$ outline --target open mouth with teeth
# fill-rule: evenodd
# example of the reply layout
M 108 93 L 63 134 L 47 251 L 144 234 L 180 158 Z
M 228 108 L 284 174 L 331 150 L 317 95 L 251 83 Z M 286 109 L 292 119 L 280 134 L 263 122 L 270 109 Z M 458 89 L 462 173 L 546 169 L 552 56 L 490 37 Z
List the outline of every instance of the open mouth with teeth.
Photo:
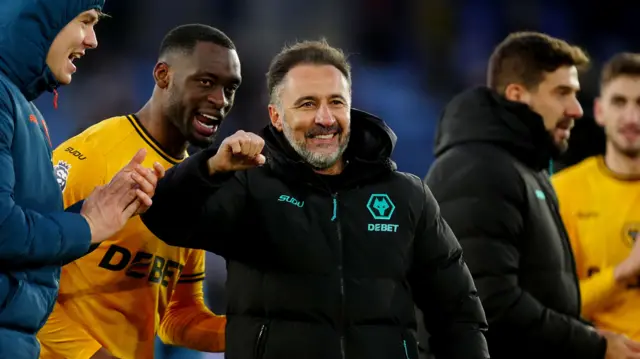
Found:
M 83 55 L 82 53 L 74 52 L 68 56 L 69 64 L 69 68 L 72 73 L 76 71 L 76 66 L 74 65 L 74 61 L 77 59 L 81 58 Z
M 316 135 L 307 136 L 311 144 L 316 147 L 332 147 L 337 145 L 338 138 L 339 132 L 332 132 L 334 133 L 314 134 Z
M 336 133 L 332 133 L 334 134 L 330 134 L 318 135 L 311 137 L 315 139 L 325 140 L 329 140 L 336 136 L 338 134 Z
M 68 58 L 69 58 L 69 60 L 73 62 L 76 59 L 78 59 L 82 57 L 82 54 L 80 53 L 73 53 L 71 54 L 70 54 Z
M 205 137 L 210 137 L 216 133 L 220 123 L 219 117 L 199 112 L 195 114 L 194 122 L 194 128 L 197 133 Z

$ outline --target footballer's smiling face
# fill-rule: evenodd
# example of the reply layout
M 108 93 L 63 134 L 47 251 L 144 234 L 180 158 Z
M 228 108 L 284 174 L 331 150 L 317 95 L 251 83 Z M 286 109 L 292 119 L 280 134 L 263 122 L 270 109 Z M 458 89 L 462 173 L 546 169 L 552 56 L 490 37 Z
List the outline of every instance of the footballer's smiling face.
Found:
M 600 126 L 604 127 L 607 140 L 607 153 L 611 152 L 619 154 L 628 158 L 635 159 L 640 158 L 640 76 L 636 75 L 620 75 L 606 83 L 602 88 L 601 96 L 595 100 L 594 114 L 596 121 Z
M 240 63 L 236 50 L 227 48 L 210 42 L 198 42 L 191 53 L 178 52 L 172 55 L 171 65 L 165 70 L 169 73 L 167 87 L 168 95 L 166 107 L 166 112 L 174 125 L 193 146 L 206 147 L 211 145 L 222 121 L 229 113 L 234 103 L 235 94 L 241 83 L 241 74 Z
M 73 75 L 76 71 L 76 67 L 74 61 L 84 56 L 86 49 L 94 49 L 98 45 L 95 28 L 101 14 L 95 10 L 89 10 L 80 14 L 65 26 L 57 35 L 51 45 L 47 54 L 46 63 L 56 79 L 61 84 L 66 85 L 70 83 Z

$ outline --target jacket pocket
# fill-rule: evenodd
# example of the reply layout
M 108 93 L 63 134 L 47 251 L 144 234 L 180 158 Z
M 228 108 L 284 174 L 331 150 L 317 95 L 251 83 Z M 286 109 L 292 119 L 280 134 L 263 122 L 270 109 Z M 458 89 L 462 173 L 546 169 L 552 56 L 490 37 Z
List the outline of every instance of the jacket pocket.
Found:
M 269 327 L 267 322 L 267 324 L 262 324 L 259 329 L 258 333 L 256 337 L 254 351 L 254 359 L 262 359 L 264 356 L 268 332 Z

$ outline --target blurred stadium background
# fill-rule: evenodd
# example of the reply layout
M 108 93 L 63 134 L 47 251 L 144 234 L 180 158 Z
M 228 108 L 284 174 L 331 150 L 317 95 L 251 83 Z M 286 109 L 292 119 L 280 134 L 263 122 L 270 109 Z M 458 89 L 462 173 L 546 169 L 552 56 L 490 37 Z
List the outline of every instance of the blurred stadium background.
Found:
M 152 71 L 160 42 L 166 32 L 175 26 L 186 23 L 205 23 L 224 30 L 235 42 L 242 62 L 243 83 L 238 93 L 234 109 L 222 127 L 222 136 L 238 129 L 257 130 L 267 123 L 265 73 L 271 57 L 286 43 L 298 40 L 326 37 L 332 45 L 342 47 L 350 56 L 353 67 L 354 105 L 383 117 L 397 133 L 399 140 L 394 155 L 400 169 L 424 177 L 433 158 L 432 149 L 435 128 L 442 107 L 455 93 L 467 87 L 484 83 L 486 63 L 493 47 L 511 31 L 535 30 L 566 39 L 584 47 L 593 59 L 592 69 L 582 77 L 581 101 L 586 115 L 572 133 L 571 148 L 559 166 L 575 163 L 586 156 L 604 151 L 604 136 L 590 116 L 601 64 L 615 52 L 640 50 L 640 38 L 636 33 L 640 3 L 615 0 L 592 2 L 565 0 L 314 0 L 308 2 L 297 0 L 143 0 L 127 1 L 107 0 L 105 10 L 111 16 L 98 25 L 99 48 L 81 60 L 72 85 L 60 90 L 59 107 L 54 111 L 52 94 L 45 94 L 36 101 L 48 122 L 54 146 L 94 123 L 109 117 L 134 112 L 146 102 L 153 88 Z M 215 312 L 224 313 L 225 301 L 224 295 L 225 265 L 216 255 L 209 255 L 207 289 L 209 305 Z M 202 359 L 214 356 L 159 345 L 157 359 Z

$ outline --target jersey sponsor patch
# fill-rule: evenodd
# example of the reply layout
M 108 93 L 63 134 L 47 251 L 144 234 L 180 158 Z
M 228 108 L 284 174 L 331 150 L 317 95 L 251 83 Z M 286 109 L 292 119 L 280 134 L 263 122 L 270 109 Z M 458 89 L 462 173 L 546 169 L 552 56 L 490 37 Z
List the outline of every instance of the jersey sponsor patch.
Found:
M 69 173 L 70 167 L 72 166 L 65 161 L 59 160 L 57 164 L 54 167 L 54 174 L 60 188 L 63 193 L 65 190 Z

